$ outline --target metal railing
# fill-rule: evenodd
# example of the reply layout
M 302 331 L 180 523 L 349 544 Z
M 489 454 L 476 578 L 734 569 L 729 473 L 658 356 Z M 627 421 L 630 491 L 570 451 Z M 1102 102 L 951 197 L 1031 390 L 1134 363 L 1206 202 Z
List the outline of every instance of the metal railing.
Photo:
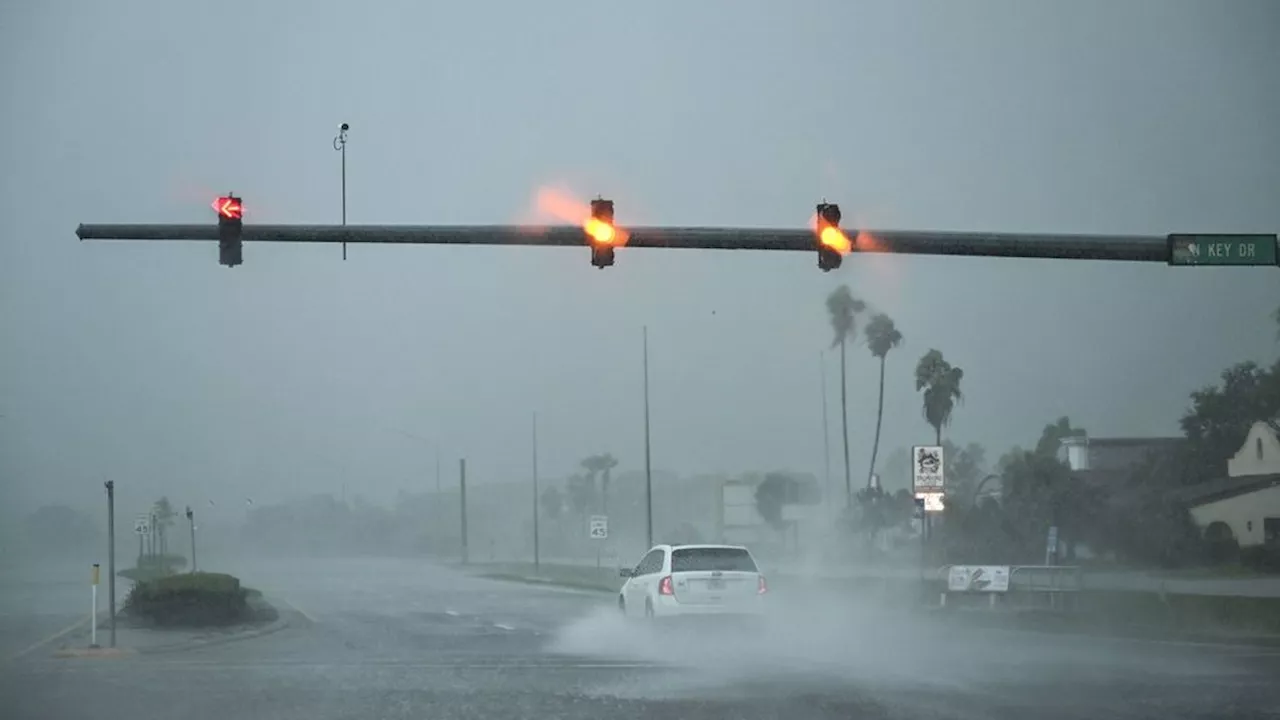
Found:
M 939 604 L 944 607 L 948 605 L 948 596 L 960 596 L 971 600 L 983 595 L 987 596 L 987 605 L 992 608 L 1003 606 L 1013 609 L 1034 609 L 1071 610 L 1076 607 L 1076 599 L 1083 588 L 1083 573 L 1079 566 L 1009 566 L 1008 591 L 959 591 L 943 588 Z M 953 564 L 939 568 L 938 577 L 942 582 L 947 583 Z

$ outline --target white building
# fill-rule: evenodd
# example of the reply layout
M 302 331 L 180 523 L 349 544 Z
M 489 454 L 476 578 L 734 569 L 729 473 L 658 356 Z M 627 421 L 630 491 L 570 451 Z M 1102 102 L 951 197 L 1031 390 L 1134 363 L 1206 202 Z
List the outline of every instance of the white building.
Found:
M 1268 546 L 1280 548 L 1280 422 L 1256 422 L 1250 430 L 1242 447 L 1227 463 L 1228 478 L 1186 488 L 1180 495 L 1187 504 L 1193 518 L 1207 538 L 1219 540 L 1234 539 L 1241 548 Z

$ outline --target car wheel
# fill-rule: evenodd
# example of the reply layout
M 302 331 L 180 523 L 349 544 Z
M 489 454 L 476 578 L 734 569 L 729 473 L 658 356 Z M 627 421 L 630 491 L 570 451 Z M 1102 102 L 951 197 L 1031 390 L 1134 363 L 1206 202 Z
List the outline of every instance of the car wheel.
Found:
M 648 620 L 653 620 L 655 616 L 654 608 L 651 601 L 647 599 L 645 605 L 645 618 Z
M 627 613 L 626 609 L 625 598 L 620 595 L 618 599 L 618 611 L 621 616 L 626 617 Z

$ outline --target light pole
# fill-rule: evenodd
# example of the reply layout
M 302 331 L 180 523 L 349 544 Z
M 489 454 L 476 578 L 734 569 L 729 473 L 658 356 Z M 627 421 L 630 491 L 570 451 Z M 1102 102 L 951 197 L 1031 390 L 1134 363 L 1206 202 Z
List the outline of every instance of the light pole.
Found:
M 196 530 L 194 520 L 194 514 L 190 506 L 186 506 L 185 515 L 189 522 L 190 537 L 191 559 L 192 563 L 191 568 L 191 573 L 197 572 L 196 539 Z
M 650 426 L 649 384 L 648 361 L 647 324 L 643 329 L 642 338 L 643 357 L 644 427 L 644 452 L 646 487 L 647 548 L 653 548 L 653 514 L 652 489 Z
M 341 225 L 346 226 L 346 173 L 345 150 L 347 142 L 347 133 L 349 129 L 349 124 L 344 122 L 340 126 L 339 134 L 334 138 L 333 143 L 334 150 L 340 152 L 341 156 Z M 346 243 L 345 240 L 342 244 L 343 259 L 346 260 Z
M 110 647 L 114 648 L 116 644 L 116 616 L 115 593 L 115 543 L 114 520 L 114 481 L 106 481 L 104 485 L 107 493 L 108 517 L 108 591 L 110 626 Z
M 824 471 L 824 495 L 829 512 L 835 508 L 832 499 L 829 436 L 829 417 L 827 399 L 827 387 L 825 367 L 825 352 L 820 351 L 820 379 L 822 402 L 822 420 Z
M 533 527 L 533 551 L 535 570 L 540 569 L 540 544 L 539 521 L 539 488 L 538 465 L 538 436 L 537 431 L 538 425 L 537 421 L 538 417 L 534 411 L 532 423 L 532 470 L 533 492 L 532 505 Z

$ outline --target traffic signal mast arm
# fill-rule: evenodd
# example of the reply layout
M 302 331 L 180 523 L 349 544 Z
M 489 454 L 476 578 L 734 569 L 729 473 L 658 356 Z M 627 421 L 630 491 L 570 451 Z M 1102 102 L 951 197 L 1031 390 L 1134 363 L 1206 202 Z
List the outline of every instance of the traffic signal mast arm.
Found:
M 1167 236 L 1033 234 L 863 230 L 845 229 L 850 238 L 865 234 L 875 239 L 873 244 L 853 248 L 853 253 L 871 253 L 1098 260 L 1168 263 L 1171 252 Z M 512 225 L 477 226 L 471 225 L 416 226 L 400 225 L 254 225 L 245 223 L 240 234 L 244 242 L 428 244 L 582 247 L 588 244 L 582 227 L 570 225 L 543 227 Z M 628 227 L 627 247 L 720 250 L 774 250 L 814 252 L 814 237 L 812 229 L 717 228 L 713 227 Z M 81 240 L 219 240 L 218 226 L 210 224 L 81 224 L 76 233 Z

